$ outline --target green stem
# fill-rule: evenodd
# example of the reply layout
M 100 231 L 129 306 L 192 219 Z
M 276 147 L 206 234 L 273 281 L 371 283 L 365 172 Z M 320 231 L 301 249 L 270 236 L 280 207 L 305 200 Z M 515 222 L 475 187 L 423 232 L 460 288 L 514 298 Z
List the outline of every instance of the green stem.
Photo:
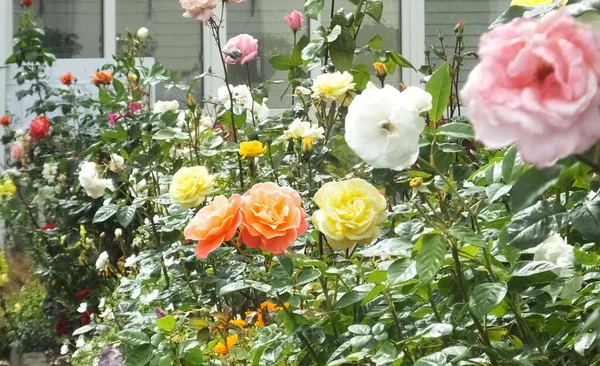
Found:
M 438 323 L 442 323 L 442 319 L 437 309 L 433 295 L 430 282 L 428 282 L 427 285 L 427 292 L 430 304 L 432 308 L 435 317 L 438 322 Z

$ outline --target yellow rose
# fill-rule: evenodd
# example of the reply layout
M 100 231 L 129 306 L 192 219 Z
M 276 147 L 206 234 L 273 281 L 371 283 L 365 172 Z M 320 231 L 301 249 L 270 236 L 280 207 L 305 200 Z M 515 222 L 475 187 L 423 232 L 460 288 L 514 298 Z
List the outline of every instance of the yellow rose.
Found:
M 196 207 L 201 204 L 212 190 L 214 183 L 214 178 L 211 176 L 206 168 L 202 166 L 182 167 L 174 176 L 170 188 L 170 192 L 172 200 L 178 203 L 182 208 L 191 208 Z
M 14 196 L 17 190 L 17 188 L 13 181 L 12 180 L 8 178 L 3 183 L 3 194 L 4 194 L 9 197 L 10 197 Z
M 314 201 L 319 208 L 313 215 L 312 219 L 314 227 L 326 236 L 330 245 L 337 249 L 347 249 L 358 243 L 359 244 L 369 243 L 380 234 L 380 224 L 386 220 L 386 200 L 374 186 L 362 179 L 357 178 L 339 182 L 331 182 L 322 186 L 314 196 Z
M 331 101 L 336 101 L 343 102 L 347 97 L 348 92 L 353 91 L 355 86 L 352 75 L 347 72 L 342 73 L 338 72 L 333 73 L 328 73 L 320 75 L 314 81 L 312 89 L 314 93 L 317 97 Z
M 526 6 L 545 5 L 550 5 L 554 3 L 554 0 L 512 0 L 511 5 L 512 6 Z M 565 0 L 560 4 L 565 5 L 567 1 L 567 0 Z
M 258 141 L 250 141 L 248 142 L 242 142 L 240 145 L 239 154 L 244 158 L 253 157 L 257 157 L 262 155 L 267 151 L 266 147 L 264 147 L 262 143 Z

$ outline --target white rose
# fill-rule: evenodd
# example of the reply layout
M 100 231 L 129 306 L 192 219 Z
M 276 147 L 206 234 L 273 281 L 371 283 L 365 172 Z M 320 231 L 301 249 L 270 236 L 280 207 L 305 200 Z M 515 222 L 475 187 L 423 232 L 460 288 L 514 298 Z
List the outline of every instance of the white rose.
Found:
M 344 102 L 348 96 L 348 92 L 353 91 L 355 86 L 352 75 L 347 72 L 342 73 L 338 72 L 333 73 L 327 73 L 319 75 L 314 81 L 312 88 L 315 96 L 326 100 Z
M 69 346 L 67 344 L 63 344 L 61 347 L 60 352 L 61 355 L 65 355 L 69 353 Z
M 311 94 L 311 90 L 307 88 L 302 86 L 298 86 L 297 88 L 296 86 L 295 93 L 297 95 L 309 95 Z
M 79 180 L 81 185 L 85 190 L 88 196 L 95 199 L 101 197 L 104 193 L 105 189 L 113 190 L 113 182 L 109 179 L 101 179 L 98 174 L 95 163 L 91 162 L 85 162 L 81 167 L 79 175 Z
M 345 138 L 349 146 L 366 162 L 376 168 L 389 168 L 395 170 L 402 170 L 415 163 L 419 154 L 419 137 L 425 126 L 425 119 L 420 114 L 431 109 L 432 96 L 418 87 L 410 87 L 401 92 L 391 86 L 387 85 L 382 89 L 377 88 L 374 84 L 369 83 L 361 95 L 356 96 L 349 108 L 345 124 L 346 129 Z
M 229 85 L 233 99 L 233 106 L 246 109 L 247 116 L 246 123 L 252 123 L 252 110 L 254 113 L 254 117 L 259 121 L 263 120 L 269 117 L 270 110 L 266 105 L 267 98 L 263 99 L 262 105 L 254 101 L 251 91 L 247 86 L 242 84 L 242 85 L 235 86 Z M 221 86 L 217 92 L 217 99 L 222 103 L 225 110 L 231 110 L 231 105 L 229 91 L 226 86 Z
M 99 271 L 103 271 L 106 267 L 108 264 L 109 260 L 109 256 L 107 252 L 105 251 L 99 255 L 99 256 L 95 264 L 96 269 Z
M 567 298 L 571 297 L 579 291 L 583 284 L 583 278 L 580 276 L 572 276 L 574 257 L 574 251 L 573 246 L 569 245 L 560 235 L 555 234 L 534 249 L 533 261 L 547 261 L 556 264 L 557 268 L 553 269 L 554 273 L 561 277 L 569 277 L 565 284 L 559 297 L 563 298 Z
M 124 164 L 125 162 L 123 157 L 117 154 L 110 154 L 110 161 L 107 166 L 110 171 L 114 172 L 118 172 L 123 170 Z
M 85 346 L 85 340 L 83 335 L 81 335 L 77 338 L 75 346 L 78 348 L 81 348 Z
M 120 238 L 122 235 L 122 229 L 118 228 L 116 228 L 114 232 L 115 238 Z
M 153 109 L 153 113 L 158 114 L 162 114 L 170 111 L 171 112 L 177 112 L 179 108 L 179 103 L 175 100 L 171 101 L 157 101 L 154 105 Z
M 125 268 L 129 268 L 134 267 L 137 262 L 137 256 L 134 254 L 133 254 L 127 258 L 126 259 L 124 265 Z
M 146 39 L 149 33 L 149 30 L 145 27 L 140 27 L 136 34 L 139 39 L 143 41 L 144 40 Z
M 295 119 L 284 133 L 287 138 L 301 138 L 299 139 L 309 138 L 320 139 L 324 138 L 324 129 L 316 125 L 313 125 L 309 122 L 304 122 L 299 119 Z
M 78 306 L 77 311 L 80 313 L 85 313 L 87 311 L 88 305 L 87 307 L 87 302 L 83 302 Z

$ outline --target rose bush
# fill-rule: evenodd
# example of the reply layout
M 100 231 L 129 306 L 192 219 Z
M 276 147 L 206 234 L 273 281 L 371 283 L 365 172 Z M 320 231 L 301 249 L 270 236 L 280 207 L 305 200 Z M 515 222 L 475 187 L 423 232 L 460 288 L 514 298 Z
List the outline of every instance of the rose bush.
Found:
M 439 44 L 427 46 L 424 65 L 413 65 L 396 51 L 383 48 L 385 35 L 369 34 L 365 45 L 366 20 L 381 22 L 383 3 L 377 0 L 354 1 L 347 9 L 325 9 L 324 1 L 307 0 L 303 10 L 280 15 L 293 40 L 288 51 L 267 60 L 275 69 L 287 72 L 291 105 L 283 111 L 269 110 L 269 86 L 275 82 L 230 84 L 231 74 L 265 60 L 260 44 L 249 34 L 222 40 L 220 4 L 234 11 L 239 1 L 180 0 L 184 22 L 198 21 L 219 49 L 219 63 L 186 85 L 162 65 L 140 62 L 152 29 L 129 32 L 121 39 L 122 51 L 93 75 L 64 74 L 53 89 L 42 76 L 55 59 L 41 48 L 42 36 L 25 1 L 9 64 L 14 63 L 23 89 L 16 95 L 33 98 L 23 131 L 11 115 L 0 121 L 11 158 L 0 177 L 0 205 L 9 244 L 24 243 L 35 263 L 45 300 L 36 313 L 36 327 L 10 302 L 14 339 L 29 342 L 41 327 L 54 335 L 39 338 L 45 347 L 54 349 L 57 361 L 78 365 L 457 365 L 592 365 L 598 363 L 599 285 L 599 148 L 596 133 L 599 38 L 575 16 L 600 11 L 595 2 L 515 2 L 482 38 L 479 62 L 460 94 L 464 63 L 473 55 L 465 50 L 465 22 L 457 22 L 454 37 L 440 35 Z M 402 67 L 422 72 L 424 88 L 390 82 Z M 153 102 L 152 87 L 160 82 L 182 92 L 183 98 Z M 216 95 L 196 95 L 194 86 L 208 76 L 222 82 Z M 306 18 L 322 20 L 312 39 L 299 34 Z M 80 91 L 76 80 L 91 79 L 97 88 L 91 96 Z

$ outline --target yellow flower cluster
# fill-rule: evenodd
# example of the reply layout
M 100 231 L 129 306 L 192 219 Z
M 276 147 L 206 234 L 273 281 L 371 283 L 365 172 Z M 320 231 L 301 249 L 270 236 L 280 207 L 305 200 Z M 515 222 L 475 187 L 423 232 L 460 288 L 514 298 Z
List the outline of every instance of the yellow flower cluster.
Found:
M 8 271 L 9 269 L 4 254 L 0 253 L 0 287 L 4 287 L 9 281 Z
M 14 196 L 16 194 L 17 188 L 14 182 L 10 178 L 6 178 L 0 185 L 0 197 L 5 197 L 10 198 Z
M 195 166 L 181 168 L 174 176 L 170 188 L 170 192 L 172 200 L 177 203 L 183 208 L 187 209 L 199 206 L 211 192 L 214 185 L 214 177 L 210 175 L 205 166 Z
M 319 208 L 313 215 L 312 220 L 315 228 L 325 235 L 330 246 L 336 249 L 347 249 L 356 244 L 362 244 L 369 243 L 380 234 L 380 224 L 386 220 L 386 201 L 377 188 L 362 179 L 355 178 L 344 181 L 327 183 L 321 187 L 314 197 L 314 201 Z

